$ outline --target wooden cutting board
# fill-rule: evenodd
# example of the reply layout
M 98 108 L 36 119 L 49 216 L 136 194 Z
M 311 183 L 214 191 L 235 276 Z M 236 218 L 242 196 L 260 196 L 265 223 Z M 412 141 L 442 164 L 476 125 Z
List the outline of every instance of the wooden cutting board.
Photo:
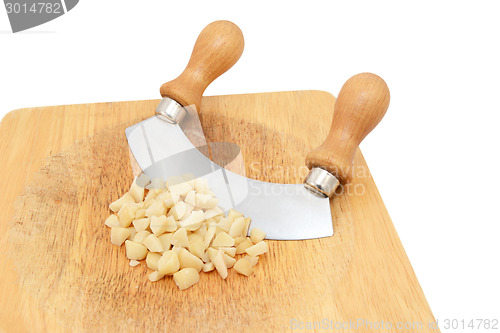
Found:
M 331 201 L 335 235 L 325 239 L 301 241 L 269 241 L 271 251 L 261 259 L 254 274 L 246 279 L 232 270 L 225 282 L 214 272 L 202 274 L 198 284 L 186 291 L 180 292 L 170 278 L 152 284 L 147 278 L 149 272 L 144 263 L 134 268 L 128 265 L 124 248 L 111 245 L 108 228 L 102 223 L 109 214 L 108 205 L 127 190 L 133 179 L 124 132 L 125 128 L 152 115 L 158 100 L 142 101 L 75 105 L 23 109 L 9 113 L 0 123 L 1 187 L 0 216 L 0 296 L 0 329 L 6 331 L 154 331 L 185 332 L 193 330 L 206 331 L 284 331 L 302 327 L 329 328 L 333 331 L 373 332 L 376 325 L 393 325 L 388 331 L 438 331 L 427 326 L 434 318 L 361 153 L 357 152 L 355 160 L 357 175 L 349 191 Z M 307 172 L 304 163 L 305 155 L 324 140 L 330 125 L 335 98 L 322 90 L 205 97 L 202 102 L 201 119 L 208 141 L 234 142 L 242 148 L 248 176 L 266 181 L 300 183 Z M 422 329 L 403 329 L 405 323 L 422 323 Z

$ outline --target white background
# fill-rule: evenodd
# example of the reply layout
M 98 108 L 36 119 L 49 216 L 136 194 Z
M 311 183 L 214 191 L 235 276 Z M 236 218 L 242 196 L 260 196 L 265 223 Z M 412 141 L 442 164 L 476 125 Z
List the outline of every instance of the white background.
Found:
M 362 149 L 436 319 L 500 318 L 499 284 L 500 222 L 498 189 L 500 184 L 499 140 L 500 82 L 500 22 L 498 1 L 420 1 L 410 5 L 400 1 L 344 2 L 250 1 L 246 5 L 235 1 L 100 1 L 82 0 L 72 11 L 56 20 L 22 33 L 12 34 L 4 8 L 0 6 L 0 117 L 11 110 L 22 107 L 159 98 L 158 88 L 162 83 L 177 76 L 186 64 L 195 39 L 204 26 L 214 20 L 227 19 L 237 23 L 245 35 L 245 52 L 236 65 L 207 89 L 206 95 L 313 89 L 326 90 L 336 95 L 346 79 L 359 72 L 370 71 L 383 76 L 391 90 L 391 105 L 384 120 L 362 145 Z

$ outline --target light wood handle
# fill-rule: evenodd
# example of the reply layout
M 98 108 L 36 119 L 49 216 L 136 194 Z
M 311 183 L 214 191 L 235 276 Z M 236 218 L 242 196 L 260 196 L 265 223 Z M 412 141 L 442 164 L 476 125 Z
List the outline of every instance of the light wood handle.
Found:
M 215 21 L 206 26 L 199 35 L 197 39 L 188 64 L 184 71 L 175 79 L 162 85 L 160 91 L 162 97 L 169 97 L 184 106 L 195 105 L 197 110 L 200 110 L 201 97 L 208 85 L 234 65 L 240 57 L 244 48 L 244 40 L 243 35 L 238 26 L 229 21 Z
M 354 172 L 353 163 L 354 155 L 361 141 L 371 132 L 384 116 L 389 106 L 390 96 L 389 90 L 384 80 L 375 74 L 363 73 L 351 77 L 342 87 L 334 107 L 334 114 L 330 131 L 324 143 L 307 155 L 306 160 L 308 168 L 319 167 L 325 169 L 334 175 L 343 185 L 352 180 Z

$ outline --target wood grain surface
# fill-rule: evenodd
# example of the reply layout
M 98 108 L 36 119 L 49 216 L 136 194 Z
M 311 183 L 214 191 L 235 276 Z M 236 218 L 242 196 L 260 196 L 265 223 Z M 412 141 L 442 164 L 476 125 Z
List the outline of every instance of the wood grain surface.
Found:
M 109 215 L 108 204 L 127 190 L 132 180 L 132 176 L 124 128 L 153 115 L 158 100 L 61 106 L 23 109 L 9 113 L 0 124 L 0 186 L 2 193 L 0 204 L 0 265 L 0 330 L 7 332 L 73 331 L 102 332 L 126 331 L 227 332 L 231 331 L 266 332 L 287 331 L 308 325 L 329 325 L 330 331 L 374 332 L 376 323 L 391 323 L 394 328 L 381 330 L 388 332 L 437 332 L 427 326 L 434 318 L 361 153 L 355 155 L 356 174 L 352 183 L 331 201 L 335 235 L 325 239 L 301 241 L 269 241 L 271 251 L 262 258 L 253 274 L 248 279 L 232 271 L 224 282 L 215 272 L 201 274 L 199 283 L 184 292 L 179 291 L 171 278 L 152 283 L 148 281 L 145 263 L 133 268 L 128 265 L 124 248 L 111 245 L 104 219 Z M 242 95 L 203 97 L 200 116 L 209 142 L 234 142 L 242 148 L 247 176 L 267 181 L 299 183 L 307 173 L 305 158 L 308 152 L 325 140 L 333 114 L 334 96 L 320 90 Z

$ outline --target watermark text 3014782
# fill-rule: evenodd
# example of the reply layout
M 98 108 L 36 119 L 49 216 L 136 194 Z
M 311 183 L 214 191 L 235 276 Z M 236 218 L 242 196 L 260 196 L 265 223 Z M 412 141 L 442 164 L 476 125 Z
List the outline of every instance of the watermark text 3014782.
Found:
M 63 15 L 75 7 L 79 0 L 10 0 L 4 0 L 5 8 L 7 12 L 12 30 L 14 33 L 28 29 L 45 23 Z
M 498 332 L 500 329 L 498 319 L 462 319 L 439 319 L 434 321 L 428 322 L 413 321 L 401 322 L 383 320 L 377 321 L 363 319 L 343 320 L 345 321 L 324 319 L 317 321 L 305 321 L 294 319 L 290 319 L 289 326 L 290 329 L 299 331 L 303 330 L 307 331 L 312 330 L 338 331 L 349 330 L 359 330 L 377 332 L 400 330 L 411 332 L 430 332 L 444 329 L 448 331 L 456 330 L 479 331 L 487 331 Z

